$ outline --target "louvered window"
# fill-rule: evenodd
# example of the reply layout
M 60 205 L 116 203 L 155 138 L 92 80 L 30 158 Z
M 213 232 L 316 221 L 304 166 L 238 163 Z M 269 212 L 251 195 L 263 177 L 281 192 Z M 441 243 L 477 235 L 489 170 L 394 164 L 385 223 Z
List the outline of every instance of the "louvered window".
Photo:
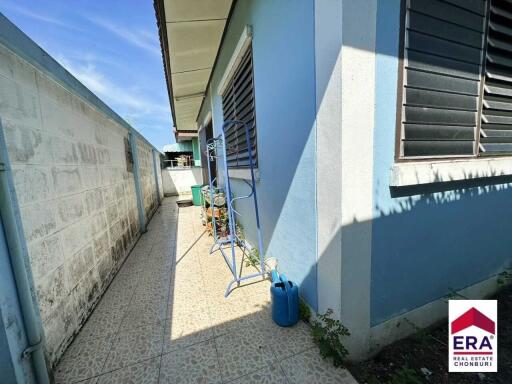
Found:
M 481 86 L 482 57 L 484 48 L 486 3 L 482 0 L 405 0 L 405 20 L 403 52 L 404 61 L 403 72 L 402 103 L 400 125 L 400 158 L 447 157 L 476 156 L 477 150 L 479 97 Z
M 489 15 L 487 43 L 485 63 L 485 72 L 479 149 L 481 155 L 512 155 L 512 1 L 498 1 L 492 0 L 490 4 Z
M 253 66 L 252 65 L 252 49 L 250 45 L 244 53 L 232 77 L 228 83 L 222 95 L 222 104 L 224 121 L 233 120 L 240 120 L 248 124 L 250 132 L 250 140 L 252 149 L 253 163 L 256 168 L 257 164 L 257 154 L 256 123 L 254 93 Z M 240 125 L 233 125 L 228 127 L 226 134 L 226 140 L 227 162 L 228 166 L 234 168 L 244 168 L 249 167 L 249 150 L 246 141 L 246 137 L 244 127 Z

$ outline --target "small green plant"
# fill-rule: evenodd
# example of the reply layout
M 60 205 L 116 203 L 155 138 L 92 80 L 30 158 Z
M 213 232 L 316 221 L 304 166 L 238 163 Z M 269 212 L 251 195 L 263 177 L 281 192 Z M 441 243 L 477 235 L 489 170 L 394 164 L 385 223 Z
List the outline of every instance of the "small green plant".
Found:
M 415 370 L 404 366 L 393 374 L 387 384 L 424 384 L 420 378 L 417 374 Z
M 338 320 L 333 319 L 332 316 L 333 311 L 329 308 L 325 314 L 317 314 L 317 320 L 312 321 L 312 336 L 314 341 L 320 349 L 320 353 L 323 358 L 332 358 L 333 364 L 335 367 L 343 366 L 345 360 L 349 353 L 342 342 L 342 337 L 350 336 L 349 330 Z
M 497 284 L 501 287 L 503 287 L 511 283 L 512 281 L 512 269 L 509 269 L 504 271 L 499 274 L 497 280 Z
M 311 312 L 310 308 L 302 298 L 299 301 L 299 312 L 300 318 L 304 321 L 309 322 L 311 317 Z
M 245 238 L 245 234 L 244 229 L 240 224 L 236 224 L 236 228 L 235 231 L 238 238 L 243 241 Z
M 246 255 L 245 265 L 246 267 L 253 266 L 251 267 L 256 267 L 260 265 L 260 259 L 259 252 L 257 248 L 252 248 Z

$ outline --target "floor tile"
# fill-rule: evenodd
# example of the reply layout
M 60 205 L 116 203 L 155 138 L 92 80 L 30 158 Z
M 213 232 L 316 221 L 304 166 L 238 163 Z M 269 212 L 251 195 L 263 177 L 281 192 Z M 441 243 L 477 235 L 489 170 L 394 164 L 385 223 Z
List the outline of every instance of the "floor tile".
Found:
M 163 323 L 156 323 L 127 330 L 122 330 L 114 341 L 105 366 L 104 371 L 108 371 L 113 370 L 139 362 L 161 354 L 162 346 Z
M 125 316 L 122 323 L 121 329 L 130 329 L 144 325 L 160 322 L 166 319 L 167 307 L 167 298 L 148 298 L 147 300 L 133 301 L 127 309 Z
M 195 344 L 213 338 L 214 335 L 212 329 L 209 313 L 204 311 L 199 311 L 185 314 L 180 316 L 176 314 L 171 318 L 166 320 L 163 345 L 163 351 L 167 352 Z
M 103 338 L 115 335 L 118 331 L 125 313 L 125 308 L 109 308 L 105 306 L 103 307 L 97 307 L 95 311 L 90 316 L 75 339 L 76 344 L 95 338 Z
M 274 362 L 275 358 L 263 335 L 249 330 L 246 332 L 230 333 L 216 338 L 215 341 L 218 353 L 221 372 L 224 381 L 229 381 L 246 375 L 265 368 Z
M 216 304 L 210 304 L 210 313 L 212 321 L 213 331 L 216 336 L 241 331 L 247 328 L 251 328 L 262 321 L 262 316 L 258 313 L 258 309 L 250 306 L 242 302 L 228 302 L 230 303 Z
M 224 293 L 232 276 L 219 252 L 209 254 L 212 238 L 203 234 L 204 229 L 199 220 L 200 207 L 176 209 L 175 198 L 165 199 L 150 224 L 148 232 L 142 236 L 71 347 L 65 354 L 56 371 L 57 383 L 103 384 L 108 383 L 182 383 L 207 384 L 212 383 L 251 384 L 332 383 L 355 384 L 347 370 L 335 369 L 330 362 L 322 360 L 312 343 L 308 326 L 302 322 L 291 328 L 280 328 L 271 321 L 270 282 L 251 280 L 243 283 L 224 298 Z M 239 251 L 235 257 L 244 274 L 256 271 L 243 265 Z
M 269 319 L 271 321 L 267 321 L 263 331 L 270 343 L 272 349 L 276 357 L 281 360 L 309 349 L 315 347 L 311 334 L 310 327 L 304 322 L 300 321 L 295 325 L 291 327 L 280 327 L 274 323 Z
M 317 349 L 313 348 L 280 362 L 284 372 L 291 384 L 358 384 L 352 376 L 346 369 L 334 367 L 331 361 L 322 359 Z
M 111 288 L 109 287 L 101 299 L 96 309 L 101 309 L 110 310 L 117 309 L 125 307 L 129 304 L 133 294 L 135 288 Z
M 201 311 L 208 312 L 208 302 L 202 297 L 198 297 L 196 293 L 196 295 L 189 295 L 188 297 L 184 297 L 178 294 L 177 296 L 171 294 L 169 298 L 168 305 L 167 313 L 166 317 L 169 318 L 176 314 L 180 315 L 184 315 L 192 312 L 196 312 Z
M 136 364 L 99 376 L 95 384 L 157 384 L 158 380 L 160 365 L 160 356 L 152 359 Z
M 72 383 L 90 378 L 99 374 L 101 371 L 106 359 L 112 343 L 112 338 L 108 338 L 93 339 L 85 342 L 72 344 L 65 353 L 55 372 L 56 383 Z
M 230 382 L 230 384 L 288 384 L 287 380 L 279 364 L 275 363 L 270 366 L 260 369 L 252 373 Z
M 214 342 L 210 340 L 182 349 L 162 355 L 162 359 L 160 377 L 160 383 L 164 384 L 168 383 L 171 384 L 214 384 L 221 383 L 221 376 Z

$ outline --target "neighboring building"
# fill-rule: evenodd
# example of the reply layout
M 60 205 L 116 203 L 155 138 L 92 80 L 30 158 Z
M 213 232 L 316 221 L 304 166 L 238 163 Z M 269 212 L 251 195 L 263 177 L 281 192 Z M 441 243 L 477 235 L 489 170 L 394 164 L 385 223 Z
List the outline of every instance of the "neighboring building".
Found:
M 257 153 L 258 193 L 266 257 L 277 256 L 280 270 L 301 285 L 301 294 L 314 310 L 323 312 L 330 307 L 351 331 L 349 346 L 353 360 L 363 358 L 388 343 L 415 331 L 405 319 L 424 327 L 447 315 L 445 296 L 460 290 L 468 297 L 482 297 L 497 290 L 496 275 L 512 265 L 512 183 L 512 87 L 511 4 L 497 1 L 417 0 L 269 1 L 265 0 L 215 1 L 155 0 L 167 78 L 177 135 L 198 135 L 202 153 L 207 139 L 219 134 L 225 119 L 239 118 L 249 123 Z M 242 151 L 230 163 L 235 195 L 246 192 L 247 154 Z M 238 204 L 237 210 L 243 213 L 246 237 L 255 244 L 255 225 L 249 205 Z
M 199 145 L 197 137 L 189 140 L 181 140 L 175 144 L 165 145 L 163 149 L 164 155 L 162 174 L 163 190 L 165 196 L 179 196 L 184 199 L 191 199 L 191 187 L 195 185 L 199 185 L 206 182 L 207 178 L 203 178 L 203 170 L 201 167 L 201 156 L 199 150 Z
M 50 368 L 56 363 L 90 314 L 157 209 L 163 194 L 159 151 L 0 13 L 0 328 L 0 382 L 45 383 L 46 363 Z M 113 308 L 106 308 L 112 322 L 121 322 Z M 93 337 L 107 337 L 93 333 L 102 328 L 91 326 Z M 111 306 L 120 305 L 113 296 Z
M 194 139 L 180 142 L 173 144 L 165 145 L 163 148 L 163 152 L 165 157 L 163 161 L 165 167 L 169 168 L 182 167 L 201 167 L 201 160 L 199 150 L 199 144 L 197 138 Z

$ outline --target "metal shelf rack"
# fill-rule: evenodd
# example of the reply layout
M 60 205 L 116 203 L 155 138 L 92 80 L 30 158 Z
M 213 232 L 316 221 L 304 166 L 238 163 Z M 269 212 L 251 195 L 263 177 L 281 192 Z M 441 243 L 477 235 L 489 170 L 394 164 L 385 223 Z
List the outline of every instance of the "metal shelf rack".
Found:
M 266 272 L 263 251 L 262 233 L 259 215 L 257 195 L 255 181 L 253 150 L 250 138 L 249 127 L 245 122 L 237 120 L 230 120 L 223 123 L 221 134 L 207 141 L 207 150 L 210 202 L 212 221 L 214 243 L 210 249 L 210 255 L 219 250 L 233 276 L 226 289 L 225 298 L 231 293 L 233 284 L 239 286 L 242 281 L 257 278 L 265 278 Z M 252 198 L 253 201 L 257 232 L 259 263 L 259 272 L 242 276 L 242 268 L 237 268 L 236 253 L 236 248 L 239 247 L 245 256 L 249 250 L 246 241 L 238 236 L 236 229 L 237 216 L 242 216 L 234 207 L 234 202 Z M 250 189 L 250 193 L 246 195 L 237 197 L 233 195 L 227 159 L 229 149 L 231 155 L 239 149 L 237 144 L 232 153 L 233 148 L 226 148 L 226 129 L 242 127 L 245 131 L 245 143 L 247 146 L 249 157 L 250 180 L 243 180 Z M 224 178 L 225 197 L 229 227 L 229 233 L 225 236 L 220 236 L 217 230 L 215 211 L 216 206 L 215 201 L 214 190 L 218 181 L 216 177 L 212 179 L 211 163 L 213 159 L 217 159 L 217 165 L 221 161 L 223 166 Z

